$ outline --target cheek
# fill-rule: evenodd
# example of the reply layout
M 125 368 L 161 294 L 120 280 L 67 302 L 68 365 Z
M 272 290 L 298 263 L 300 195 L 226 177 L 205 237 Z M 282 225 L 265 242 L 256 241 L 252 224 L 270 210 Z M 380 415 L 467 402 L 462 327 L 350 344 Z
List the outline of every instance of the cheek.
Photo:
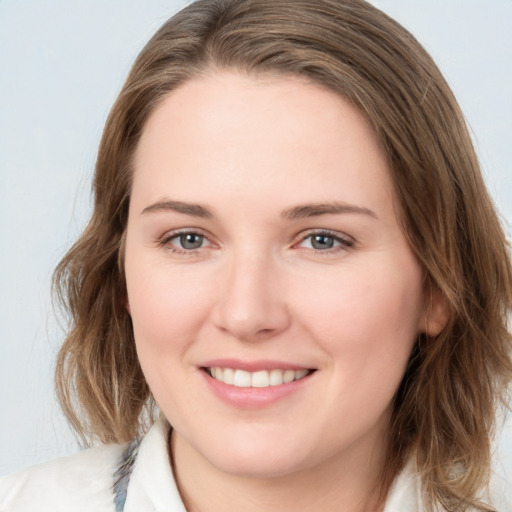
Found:
M 201 283 L 201 279 L 195 279 L 193 275 L 167 268 L 164 272 L 160 266 L 139 264 L 133 267 L 127 266 L 127 284 L 136 349 L 141 366 L 147 382 L 157 403 L 170 421 L 175 422 L 174 411 L 185 411 L 185 415 L 192 416 L 196 413 L 193 405 L 200 402 L 200 396 L 193 400 L 188 393 L 190 404 L 184 404 L 181 389 L 191 389 L 194 393 L 194 388 L 189 385 L 189 379 L 193 377 L 196 368 L 189 364 L 189 349 L 198 338 L 209 308 L 207 304 L 210 294 Z
M 341 269 L 324 280 L 313 283 L 305 283 L 305 288 L 319 291 L 307 300 L 302 301 L 301 308 L 303 312 L 300 316 L 303 320 L 306 327 L 317 341 L 333 359 L 336 365 L 343 367 L 342 375 L 350 376 L 364 372 L 382 373 L 389 370 L 401 373 L 404 369 L 419 331 L 423 308 L 421 271 L 415 261 L 405 259 L 401 264 L 392 264 L 388 261 L 372 261 L 371 265 Z M 306 296 L 298 292 L 297 296 Z
M 141 362 L 150 357 L 157 359 L 177 354 L 184 351 L 189 344 L 193 342 L 208 312 L 208 300 L 209 294 L 200 277 L 170 269 L 162 270 L 151 265 L 134 265 L 134 272 L 130 272 L 131 268 L 127 267 L 127 288 L 135 339 Z

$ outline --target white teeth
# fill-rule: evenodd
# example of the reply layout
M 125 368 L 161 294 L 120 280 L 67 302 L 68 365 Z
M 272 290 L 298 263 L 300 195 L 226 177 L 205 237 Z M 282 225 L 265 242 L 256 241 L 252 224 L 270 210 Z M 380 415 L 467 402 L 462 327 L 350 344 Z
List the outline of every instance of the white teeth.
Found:
M 269 385 L 269 375 L 268 371 L 262 370 L 263 371 L 259 371 L 252 373 L 251 380 L 251 387 L 259 387 L 261 388 L 270 386 Z
M 269 376 L 269 383 L 272 387 L 273 386 L 279 385 L 283 383 L 283 371 L 278 369 L 274 369 L 270 371 Z
M 304 377 L 308 374 L 308 370 L 304 369 L 303 369 L 295 372 L 295 376 L 294 380 L 296 380 L 300 379 Z
M 284 370 L 278 369 L 266 370 L 262 370 L 254 372 L 249 372 L 244 370 L 228 368 L 212 367 L 208 369 L 210 374 L 215 380 L 237 387 L 242 387 L 246 388 L 253 387 L 261 388 L 280 385 L 304 378 L 310 373 L 307 369 L 293 370 Z
M 222 380 L 225 384 L 234 385 L 234 370 L 230 368 L 225 368 L 224 371 L 223 376 L 223 380 Z
M 233 381 L 234 386 L 239 387 L 250 387 L 251 385 L 251 373 L 243 370 L 236 370 L 234 373 L 234 383 Z
M 292 370 L 286 370 L 284 373 L 283 378 L 283 382 L 288 383 L 293 381 L 295 376 L 295 372 Z

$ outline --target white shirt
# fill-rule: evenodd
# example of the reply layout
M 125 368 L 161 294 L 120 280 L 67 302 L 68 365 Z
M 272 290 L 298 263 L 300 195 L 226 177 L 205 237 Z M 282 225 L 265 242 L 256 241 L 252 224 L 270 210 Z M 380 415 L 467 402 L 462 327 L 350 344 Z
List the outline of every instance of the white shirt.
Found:
M 6 477 L 0 478 L 0 512 L 115 512 L 113 484 L 115 480 L 114 474 L 127 445 L 104 445 L 98 447 L 87 449 L 77 454 L 32 467 Z M 167 454 L 167 440 L 169 425 L 165 420 L 159 420 L 149 431 L 141 442 L 130 479 L 123 512 L 186 512 L 177 488 Z M 385 512 L 422 512 L 420 485 L 419 479 L 409 465 L 397 478 L 390 492 L 385 508 Z

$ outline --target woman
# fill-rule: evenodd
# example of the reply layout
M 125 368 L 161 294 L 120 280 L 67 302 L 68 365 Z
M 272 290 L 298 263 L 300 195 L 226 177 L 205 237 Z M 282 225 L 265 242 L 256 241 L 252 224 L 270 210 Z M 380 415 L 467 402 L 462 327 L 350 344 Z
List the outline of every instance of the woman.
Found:
M 504 399 L 512 368 L 506 319 L 511 307 L 512 276 L 505 238 L 484 185 L 461 112 L 436 66 L 408 32 L 363 1 L 199 0 L 168 21 L 140 54 L 111 112 L 100 147 L 95 178 L 95 209 L 87 229 L 56 270 L 56 285 L 74 320 L 59 356 L 56 379 L 59 395 L 68 419 L 85 441 L 96 437 L 105 445 L 2 480 L 0 502 L 6 510 L 226 510 L 331 510 L 364 511 L 495 510 L 484 489 L 489 475 L 490 441 L 496 404 Z

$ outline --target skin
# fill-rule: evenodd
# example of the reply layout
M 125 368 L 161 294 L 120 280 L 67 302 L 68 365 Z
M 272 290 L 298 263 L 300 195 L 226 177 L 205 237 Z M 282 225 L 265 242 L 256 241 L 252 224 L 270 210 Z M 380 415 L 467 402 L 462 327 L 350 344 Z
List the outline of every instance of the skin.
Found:
M 243 510 L 312 510 L 377 511 L 384 505 L 377 500 L 376 483 L 383 463 L 390 406 L 418 334 L 426 329 L 432 334 L 441 327 L 427 315 L 423 274 L 398 224 L 387 160 L 368 123 L 357 110 L 333 93 L 297 77 L 258 77 L 218 71 L 188 82 L 170 94 L 150 116 L 136 152 L 125 256 L 128 301 L 140 362 L 155 399 L 173 427 L 171 448 L 174 471 L 185 503 L 189 511 Z M 206 360 L 229 358 L 244 362 L 270 360 L 314 370 L 292 393 L 266 405 L 245 407 L 226 402 L 213 393 L 203 366 Z M 194 250 L 183 246 L 183 231 L 200 245 Z M 176 208 L 176 202 L 202 206 L 204 210 Z M 317 205 L 308 210 L 297 208 L 304 205 Z M 330 205 L 326 213 L 319 205 Z M 312 233 L 326 238 L 312 239 Z

